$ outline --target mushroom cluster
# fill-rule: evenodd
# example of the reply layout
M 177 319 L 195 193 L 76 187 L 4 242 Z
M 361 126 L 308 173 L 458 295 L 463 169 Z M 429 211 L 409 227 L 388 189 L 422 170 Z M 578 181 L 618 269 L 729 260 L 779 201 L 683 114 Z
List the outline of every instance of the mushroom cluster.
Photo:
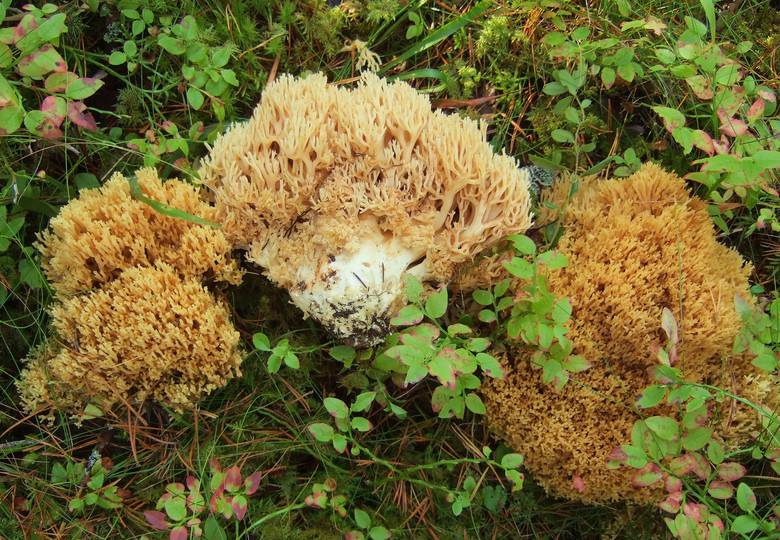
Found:
M 593 367 L 577 375 L 559 393 L 545 383 L 523 348 L 513 350 L 505 362 L 506 380 L 486 380 L 483 389 L 488 421 L 500 436 L 525 457 L 525 463 L 539 484 L 552 493 L 589 504 L 621 500 L 640 504 L 658 499 L 659 491 L 632 485 L 633 470 L 626 467 L 611 471 L 606 466 L 611 451 L 622 444 L 630 444 L 632 425 L 640 417 L 633 402 L 644 388 L 655 383 L 647 369 L 658 363 L 653 346 L 666 346 L 666 336 L 661 326 L 663 308 L 670 309 L 678 322 L 680 337 L 678 367 L 689 382 L 712 384 L 770 410 L 780 405 L 777 378 L 753 366 L 749 355 L 732 353 L 732 344 L 742 324 L 734 306 L 735 294 L 749 299 L 748 278 L 751 269 L 736 252 L 718 243 L 706 203 L 687 194 L 683 180 L 649 163 L 627 180 L 584 181 L 570 202 L 561 223 L 566 229 L 557 249 L 569 259 L 568 267 L 547 272 L 549 290 L 572 301 L 573 315 L 568 336 L 574 343 L 573 353 L 586 358 Z M 757 411 L 736 400 L 726 398 L 712 417 L 716 435 L 727 448 L 735 448 L 761 426 Z M 642 413 L 679 417 L 678 408 L 662 404 Z M 555 188 L 559 199 L 569 193 L 569 185 Z
M 56 296 L 51 310 L 53 338 L 33 352 L 17 384 L 25 409 L 33 413 L 53 404 L 78 416 L 88 402 L 107 410 L 117 402 L 135 406 L 152 399 L 177 409 L 220 386 L 240 371 L 239 335 L 232 325 L 229 310 L 204 286 L 205 280 L 238 283 L 242 280 L 236 261 L 230 260 L 230 245 L 221 230 L 162 214 L 131 196 L 127 179 L 116 173 L 102 188 L 84 191 L 61 210 L 41 237 L 42 267 Z M 177 179 L 163 183 L 152 168 L 137 171 L 138 184 L 147 197 L 210 221 L 215 218 L 214 209 L 199 199 L 198 189 Z
M 267 87 L 253 117 L 219 137 L 200 171 L 201 180 L 211 191 L 219 218 L 231 242 L 248 251 L 248 258 L 263 268 L 269 278 L 289 291 L 293 302 L 307 315 L 319 320 L 332 334 L 359 348 L 374 345 L 387 335 L 389 320 L 403 305 L 403 274 L 410 274 L 423 281 L 449 281 L 458 268 L 503 237 L 524 232 L 531 226 L 529 180 L 512 157 L 495 153 L 487 141 L 485 127 L 471 120 L 431 111 L 430 101 L 404 82 L 391 83 L 369 74 L 353 89 L 330 86 L 321 74 L 302 78 L 283 76 Z

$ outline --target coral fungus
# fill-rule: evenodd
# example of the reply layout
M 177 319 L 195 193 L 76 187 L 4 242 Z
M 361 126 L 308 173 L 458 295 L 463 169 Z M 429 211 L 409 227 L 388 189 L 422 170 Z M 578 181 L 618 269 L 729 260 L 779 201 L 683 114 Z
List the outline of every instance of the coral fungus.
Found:
M 629 444 L 632 425 L 639 417 L 633 403 L 640 391 L 654 382 L 646 369 L 658 363 L 652 347 L 667 344 L 661 325 L 662 309 L 669 308 L 679 323 L 680 353 L 676 366 L 690 382 L 714 384 L 758 405 L 777 406 L 776 380 L 752 365 L 750 356 L 732 354 L 732 345 L 741 324 L 733 303 L 736 294 L 749 299 L 748 284 L 749 267 L 736 252 L 717 243 L 706 203 L 687 194 L 683 180 L 649 163 L 627 180 L 585 181 L 569 204 L 562 221 L 565 231 L 558 248 L 570 261 L 566 268 L 549 271 L 547 277 L 550 290 L 573 301 L 573 319 L 568 337 L 574 342 L 574 353 L 587 358 L 593 367 L 579 374 L 559 392 L 542 382 L 540 372 L 521 349 L 512 352 L 506 364 L 506 381 L 488 380 L 483 393 L 490 424 L 515 450 L 525 455 L 525 463 L 540 485 L 552 493 L 588 503 L 622 500 L 638 503 L 654 500 L 659 492 L 632 486 L 633 469 L 607 470 L 608 454 L 620 444 Z M 760 425 L 756 410 L 727 398 L 713 419 L 715 435 L 733 448 Z M 677 416 L 677 408 L 659 404 L 644 414 Z M 578 490 L 574 478 L 583 480 Z
M 236 246 L 248 249 L 249 259 L 263 267 L 267 276 L 290 292 L 293 302 L 309 315 L 320 320 L 329 331 L 357 346 L 368 346 L 384 339 L 390 318 L 403 304 L 403 275 L 408 272 L 421 280 L 449 281 L 458 265 L 469 261 L 504 236 L 525 231 L 530 225 L 529 181 L 511 157 L 494 153 L 478 123 L 431 110 L 429 100 L 404 83 L 391 83 L 369 74 L 353 89 L 328 86 L 323 75 L 311 75 L 303 80 L 285 75 L 268 87 L 250 122 L 235 126 L 218 140 L 200 172 L 202 180 L 212 189 L 220 221 Z
M 31 412 L 52 404 L 78 415 L 88 401 L 106 410 L 119 401 L 134 406 L 151 399 L 177 408 L 220 386 L 240 371 L 239 337 L 230 320 L 230 313 L 203 285 L 204 277 L 235 283 L 242 278 L 230 256 L 228 242 L 220 230 L 164 215 L 129 196 L 128 181 L 118 173 L 99 190 L 88 190 L 63 208 L 38 246 L 44 256 L 42 266 L 56 295 L 51 312 L 53 337 L 32 354 L 18 384 L 24 407 Z M 138 171 L 139 186 L 147 196 L 203 218 L 213 218 L 213 208 L 199 200 L 197 189 L 177 180 L 162 183 L 154 170 Z

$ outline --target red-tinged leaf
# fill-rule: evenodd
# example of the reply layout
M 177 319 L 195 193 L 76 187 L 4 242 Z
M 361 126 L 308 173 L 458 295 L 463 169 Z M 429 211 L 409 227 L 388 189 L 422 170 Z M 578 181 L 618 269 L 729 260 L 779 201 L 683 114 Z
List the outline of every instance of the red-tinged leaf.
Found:
M 701 454 L 697 453 L 692 454 L 696 461 L 696 466 L 693 470 L 694 474 L 701 479 L 707 479 L 712 471 L 712 468 L 709 462 Z
M 64 99 L 54 96 L 48 96 L 43 101 L 40 109 L 51 122 L 54 125 L 58 127 L 62 124 L 66 113 L 66 103 Z
M 231 504 L 232 510 L 238 520 L 241 521 L 246 513 L 247 509 L 247 501 L 245 497 L 241 495 L 236 495 L 233 499 Z
M 45 45 L 36 51 L 26 55 L 19 60 L 16 67 L 17 71 L 23 76 L 28 76 L 34 79 L 40 79 L 45 75 L 53 71 L 63 73 L 67 72 L 67 67 L 64 61 L 57 51 L 50 45 Z
M 17 43 L 28 34 L 37 28 L 37 24 L 33 15 L 31 14 L 26 14 L 22 19 L 19 24 L 15 27 L 14 32 L 14 43 Z
M 222 472 L 222 470 L 220 462 L 216 458 L 212 458 L 210 461 L 210 471 L 212 474 L 216 472 Z
M 688 517 L 699 523 L 701 522 L 701 513 L 700 509 L 698 505 L 694 503 L 685 503 L 682 508 L 683 508 L 683 513 Z
M 585 484 L 583 480 L 579 475 L 575 475 L 573 478 L 573 485 L 576 491 L 580 492 L 578 493 L 583 493 L 585 489 Z
M 710 100 L 715 96 L 708 81 L 701 75 L 694 75 L 694 76 L 686 78 L 686 81 L 696 96 L 703 100 Z
M 327 494 L 323 491 L 318 490 L 314 492 L 314 494 L 310 495 L 305 498 L 304 503 L 309 507 L 325 508 L 327 503 Z
M 759 88 L 758 91 L 759 96 L 768 102 L 773 103 L 776 101 L 776 96 L 772 91 L 767 88 Z
M 706 153 L 710 156 L 714 155 L 715 151 L 715 146 L 712 137 L 708 134 L 702 130 L 697 130 L 692 131 L 692 139 L 693 145 Z
M 439 413 L 452 396 L 452 395 L 444 386 L 438 386 L 434 391 L 431 398 L 431 403 L 433 412 Z
M 67 103 L 67 115 L 70 120 L 77 125 L 85 129 L 95 131 L 97 130 L 97 125 L 93 115 L 89 112 L 84 112 L 87 108 L 81 101 L 71 101 Z
M 56 124 L 53 119 L 46 115 L 43 111 L 38 110 L 35 110 L 28 112 L 24 119 L 24 123 L 28 130 L 46 139 L 55 139 L 62 136 L 62 132 Z
M 398 314 L 391 318 L 390 324 L 396 326 L 406 326 L 419 324 L 424 319 L 424 313 L 417 306 L 409 305 L 401 309 Z
M 247 495 L 251 495 L 255 493 L 259 487 L 261 481 L 263 477 L 263 473 L 260 471 L 258 471 L 246 478 L 244 483 Z
M 763 116 L 766 102 L 763 98 L 759 97 L 747 111 L 746 116 L 749 122 L 754 122 L 762 116 Z
M 719 130 L 723 133 L 731 137 L 735 137 L 744 134 L 748 129 L 748 125 L 743 121 L 732 117 L 725 111 L 723 107 L 719 107 L 717 114 L 721 124 Z
M 659 508 L 668 512 L 673 513 L 677 513 L 680 507 L 681 502 L 683 498 L 683 493 L 679 491 L 670 494 L 665 501 L 658 504 Z
M 679 492 L 682 490 L 683 484 L 682 480 L 674 476 L 668 475 L 665 480 L 665 488 L 667 492 L 672 493 Z
M 645 487 L 653 485 L 662 480 L 663 474 L 660 468 L 654 463 L 648 463 L 638 471 L 634 476 L 632 480 L 633 484 L 638 487 Z
M 173 529 L 170 534 L 170 540 L 188 540 L 188 531 L 187 527 L 182 525 Z
M 337 483 L 334 478 L 330 477 L 328 479 L 327 477 L 323 483 L 323 486 L 325 490 L 330 492 L 335 491 L 337 487 Z
M 241 488 L 242 482 L 242 478 L 241 474 L 240 469 L 237 464 L 226 470 L 225 487 L 228 491 L 232 493 L 236 491 Z
M 730 483 L 716 480 L 709 483 L 708 492 L 711 497 L 718 499 L 728 499 L 732 497 L 734 493 L 734 488 Z
M 431 359 L 427 366 L 429 373 L 433 376 L 435 376 L 444 387 L 450 390 L 454 390 L 456 379 L 455 371 L 445 355 L 437 354 L 438 355 Z
M 165 522 L 166 514 L 162 512 L 156 511 L 145 511 L 144 515 L 150 525 L 154 528 L 160 530 L 167 530 L 170 526 Z
M 190 491 L 198 491 L 200 488 L 200 482 L 195 476 L 188 475 L 185 480 L 186 487 Z
M 46 89 L 50 92 L 64 92 L 68 86 L 70 84 L 79 78 L 78 74 L 67 71 L 63 73 L 53 73 L 47 77 L 44 84 Z
M 346 533 L 344 539 L 347 540 L 365 540 L 365 536 L 362 532 L 355 530 L 353 530 Z
M 674 109 L 667 107 L 656 106 L 652 108 L 662 119 L 666 129 L 670 132 L 685 125 L 685 117 L 683 113 Z
M 730 144 L 725 135 L 722 135 L 720 140 L 713 139 L 713 145 L 716 155 L 726 155 L 730 153 Z
M 746 468 L 742 464 L 731 462 L 722 463 L 718 469 L 718 475 L 723 481 L 732 482 L 738 480 L 745 476 L 746 472 Z
M 673 459 L 670 463 L 670 470 L 677 476 L 682 476 L 694 470 L 697 466 L 697 462 L 696 457 L 692 454 L 686 454 Z

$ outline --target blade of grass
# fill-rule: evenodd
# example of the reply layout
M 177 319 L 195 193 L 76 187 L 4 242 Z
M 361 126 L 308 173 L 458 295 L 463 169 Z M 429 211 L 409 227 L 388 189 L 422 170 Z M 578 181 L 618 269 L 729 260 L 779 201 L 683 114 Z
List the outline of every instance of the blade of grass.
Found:
M 201 225 L 205 225 L 221 229 L 222 226 L 184 211 L 175 208 L 167 204 L 151 199 L 145 195 L 143 193 L 136 177 L 130 177 L 128 181 L 130 188 L 130 193 L 132 197 L 141 202 L 148 205 L 158 212 L 165 215 L 176 218 L 183 219 L 190 222 Z
M 434 45 L 450 36 L 471 22 L 486 11 L 492 3 L 487 0 L 483 0 L 473 7 L 467 13 L 445 25 L 408 49 L 397 58 L 378 71 L 379 75 L 391 69 L 400 63 L 421 52 L 426 50 Z

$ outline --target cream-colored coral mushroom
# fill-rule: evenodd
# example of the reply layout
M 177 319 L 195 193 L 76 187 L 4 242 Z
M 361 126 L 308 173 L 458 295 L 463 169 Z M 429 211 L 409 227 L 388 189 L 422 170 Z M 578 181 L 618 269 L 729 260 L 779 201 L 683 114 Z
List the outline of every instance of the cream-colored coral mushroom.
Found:
M 586 358 L 592 367 L 576 375 L 559 393 L 542 381 L 541 370 L 532 365 L 530 350 L 517 348 L 505 360 L 506 380 L 486 379 L 483 398 L 491 425 L 510 446 L 525 456 L 525 465 L 539 484 L 552 493 L 590 504 L 623 501 L 638 503 L 656 502 L 664 490 L 635 487 L 631 481 L 637 470 L 626 467 L 615 470 L 606 468 L 609 454 L 621 444 L 630 444 L 633 423 L 640 418 L 633 403 L 642 390 L 656 382 L 647 371 L 658 362 L 653 346 L 665 346 L 667 338 L 661 327 L 663 308 L 670 309 L 678 322 L 680 337 L 677 365 L 688 382 L 712 384 L 771 412 L 780 405 L 777 377 L 752 366 L 752 355 L 732 353 L 733 340 L 742 326 L 734 304 L 736 294 L 749 299 L 748 278 L 751 268 L 736 252 L 717 242 L 706 202 L 689 195 L 682 179 L 649 162 L 638 172 L 626 180 L 583 181 L 568 206 L 561 222 L 565 230 L 556 250 L 568 257 L 568 267 L 547 271 L 548 290 L 571 300 L 573 309 L 568 337 L 574 344 L 573 354 Z M 714 436 L 730 451 L 750 440 L 750 435 L 761 427 L 761 413 L 741 401 L 726 398 L 713 413 Z M 680 407 L 661 404 L 641 413 L 679 418 Z M 563 206 L 568 186 L 556 189 L 558 206 Z M 575 477 L 584 481 L 578 488 Z
M 408 273 L 424 281 L 448 281 L 459 267 L 505 236 L 524 232 L 531 226 L 529 184 L 512 157 L 495 153 L 487 141 L 485 127 L 469 119 L 431 111 L 430 101 L 404 82 L 389 83 L 373 75 L 365 75 L 354 89 L 329 86 L 323 75 L 311 75 L 306 78 L 283 76 L 268 87 L 252 118 L 219 137 L 200 171 L 202 181 L 211 188 L 220 220 L 233 243 L 248 250 L 248 258 L 263 267 L 267 276 L 290 292 L 293 302 L 307 314 L 319 320 L 330 332 L 356 346 L 370 346 L 384 339 L 390 318 L 404 304 L 403 275 Z

